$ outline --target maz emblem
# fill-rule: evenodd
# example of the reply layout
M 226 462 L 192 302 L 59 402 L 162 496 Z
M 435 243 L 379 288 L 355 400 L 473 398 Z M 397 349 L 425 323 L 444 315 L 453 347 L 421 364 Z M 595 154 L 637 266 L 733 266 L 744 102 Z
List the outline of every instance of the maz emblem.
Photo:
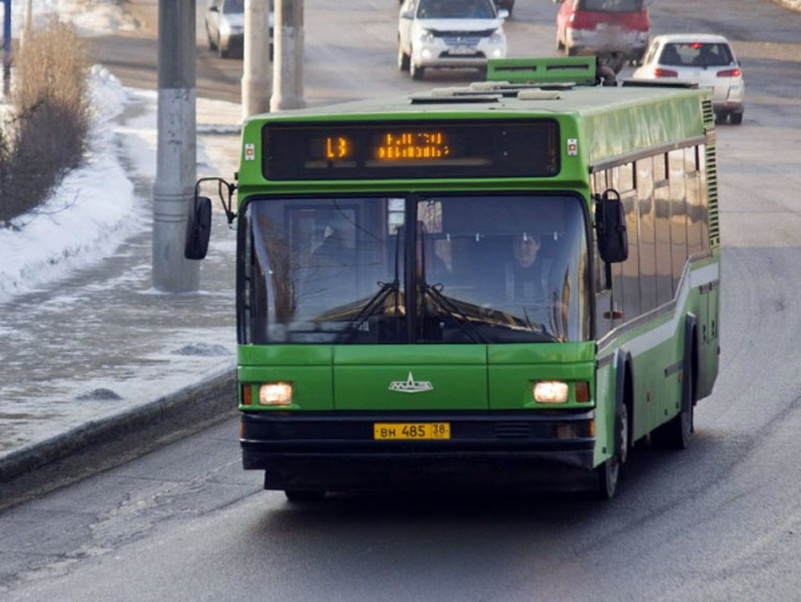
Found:
M 434 390 L 431 382 L 427 381 L 415 381 L 411 372 L 409 372 L 408 377 L 406 381 L 392 381 L 389 386 L 389 390 L 405 393 L 417 393 Z

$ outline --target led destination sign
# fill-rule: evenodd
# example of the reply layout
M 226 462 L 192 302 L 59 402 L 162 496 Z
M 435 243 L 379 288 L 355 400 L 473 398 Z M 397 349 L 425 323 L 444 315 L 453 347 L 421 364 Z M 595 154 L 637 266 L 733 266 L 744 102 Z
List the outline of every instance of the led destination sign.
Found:
M 263 171 L 265 178 L 273 180 L 490 177 L 546 177 L 558 174 L 558 124 L 552 120 L 484 120 L 477 122 L 454 121 L 393 124 L 382 123 L 266 124 L 263 131 Z

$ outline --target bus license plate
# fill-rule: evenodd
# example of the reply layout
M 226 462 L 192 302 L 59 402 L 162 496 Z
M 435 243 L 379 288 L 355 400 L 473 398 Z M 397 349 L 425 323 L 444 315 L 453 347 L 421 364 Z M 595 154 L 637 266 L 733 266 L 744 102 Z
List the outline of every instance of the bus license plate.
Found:
M 374 423 L 374 440 L 445 440 L 450 439 L 450 423 Z

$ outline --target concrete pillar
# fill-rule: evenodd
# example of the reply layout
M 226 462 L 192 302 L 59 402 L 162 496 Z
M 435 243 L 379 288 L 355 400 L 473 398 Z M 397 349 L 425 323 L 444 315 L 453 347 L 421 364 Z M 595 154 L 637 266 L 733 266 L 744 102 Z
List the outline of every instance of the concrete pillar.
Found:
M 275 0 L 275 54 L 273 68 L 273 92 L 270 103 L 270 107 L 272 111 L 300 108 L 306 106 L 303 89 L 303 56 L 304 38 L 303 15 L 303 0 Z
M 243 76 L 241 81 L 242 107 L 242 118 L 243 122 L 250 116 L 268 111 L 270 100 L 270 78 L 271 66 L 269 56 L 270 39 L 269 30 L 269 0 L 245 0 L 244 7 L 245 15 L 243 67 Z
M 157 125 L 158 129 L 157 164 L 156 178 L 153 191 L 153 231 L 152 248 L 153 286 L 158 290 L 169 292 L 190 292 L 199 289 L 199 262 L 184 259 L 184 247 L 187 216 L 196 178 L 196 97 L 195 32 L 196 0 L 159 0 L 158 79 L 159 84 Z

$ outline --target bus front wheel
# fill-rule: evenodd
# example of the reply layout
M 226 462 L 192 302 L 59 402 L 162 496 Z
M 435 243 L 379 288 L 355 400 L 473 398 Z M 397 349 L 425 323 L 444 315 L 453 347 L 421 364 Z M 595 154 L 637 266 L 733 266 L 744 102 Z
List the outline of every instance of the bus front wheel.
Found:
M 616 448 L 614 454 L 603 463 L 598 469 L 599 486 L 597 492 L 599 499 L 608 500 L 614 497 L 624 466 L 628 459 L 629 439 L 629 422 L 627 405 L 622 403 L 615 421 L 615 444 Z

